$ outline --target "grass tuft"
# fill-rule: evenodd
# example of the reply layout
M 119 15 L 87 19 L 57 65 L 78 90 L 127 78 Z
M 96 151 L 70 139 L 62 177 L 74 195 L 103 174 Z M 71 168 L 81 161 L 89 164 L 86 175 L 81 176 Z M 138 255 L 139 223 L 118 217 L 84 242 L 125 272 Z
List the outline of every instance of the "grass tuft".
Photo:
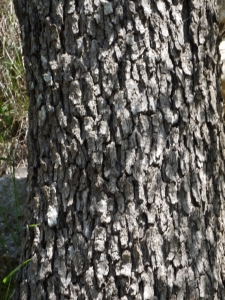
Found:
M 26 138 L 28 122 L 27 120 L 28 100 L 26 89 L 26 84 L 24 68 L 22 57 L 22 50 L 20 40 L 20 32 L 18 23 L 14 11 L 12 1 L 1 0 L 0 17 L 0 87 L 0 157 L 4 159 L 0 159 L 0 176 L 10 173 L 12 157 L 16 167 L 20 163 L 25 164 L 27 155 L 26 144 Z
M 0 207 L 0 214 L 7 232 L 11 235 L 10 239 L 14 242 L 15 247 L 19 253 L 20 243 L 20 232 L 18 220 L 18 204 L 14 173 L 16 167 L 21 166 L 26 166 L 27 156 L 26 138 L 27 134 L 28 122 L 27 114 L 28 108 L 28 98 L 26 90 L 26 85 L 25 74 L 22 56 L 22 50 L 20 40 L 20 32 L 18 22 L 14 10 L 12 0 L 2 0 L 0 8 L 0 177 L 6 174 L 13 174 L 12 179 L 14 184 L 15 206 L 15 211 L 11 211 L 15 216 L 15 224 L 10 224 L 7 220 L 5 216 L 7 212 L 7 207 Z M 0 231 L 0 245 L 2 250 L 0 254 L 0 300 L 10 300 L 14 291 L 14 287 L 13 276 L 27 261 L 23 264 L 19 265 L 17 253 L 14 258 L 8 256 L 8 250 L 6 246 L 7 242 L 4 238 L 4 235 Z

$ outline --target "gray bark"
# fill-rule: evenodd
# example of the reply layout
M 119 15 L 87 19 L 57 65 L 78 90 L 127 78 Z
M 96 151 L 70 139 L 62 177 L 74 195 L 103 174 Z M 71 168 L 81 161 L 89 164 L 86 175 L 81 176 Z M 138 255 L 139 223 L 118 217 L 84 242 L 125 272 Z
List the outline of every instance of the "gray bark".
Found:
M 20 21 L 24 46 L 24 55 L 30 99 L 29 128 L 28 204 L 26 214 L 26 223 L 37 223 L 42 225 L 24 232 L 24 242 L 21 260 L 32 259 L 21 271 L 17 279 L 18 283 L 15 299 L 127 299 L 225 299 L 224 228 L 224 176 L 225 140 L 222 113 L 222 98 L 219 91 L 219 72 L 218 31 L 215 1 L 195 0 L 147 0 L 133 1 L 123 0 L 105 1 L 99 0 L 57 1 L 15 0 Z

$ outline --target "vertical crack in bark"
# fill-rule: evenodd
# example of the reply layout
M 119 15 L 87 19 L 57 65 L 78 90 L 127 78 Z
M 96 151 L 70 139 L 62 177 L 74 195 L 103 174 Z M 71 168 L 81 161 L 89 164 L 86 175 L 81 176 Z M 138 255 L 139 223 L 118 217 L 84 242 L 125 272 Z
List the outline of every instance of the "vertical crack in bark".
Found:
M 185 0 L 183 1 L 182 16 L 183 27 L 184 37 L 184 42 L 186 43 L 190 43 L 190 35 L 189 31 L 190 23 L 191 13 L 190 6 L 190 2 L 189 0 Z

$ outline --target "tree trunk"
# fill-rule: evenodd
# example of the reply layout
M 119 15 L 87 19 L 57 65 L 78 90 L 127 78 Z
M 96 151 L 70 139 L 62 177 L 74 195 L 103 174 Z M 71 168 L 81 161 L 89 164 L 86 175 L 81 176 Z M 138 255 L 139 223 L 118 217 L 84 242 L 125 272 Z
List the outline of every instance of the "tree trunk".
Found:
M 95 0 L 57 1 L 15 0 L 16 11 L 20 21 L 30 102 L 29 117 L 29 180 L 26 224 L 40 224 L 34 228 L 26 229 L 21 261 L 31 258 L 31 262 L 20 271 L 15 299 L 99 299 L 147 300 L 156 299 L 225 299 L 224 281 L 225 277 L 224 251 L 225 247 L 224 171 L 225 143 L 221 94 L 219 84 L 220 71 L 218 46 L 219 42 L 215 0 L 195 0 L 115 0 L 111 1 Z

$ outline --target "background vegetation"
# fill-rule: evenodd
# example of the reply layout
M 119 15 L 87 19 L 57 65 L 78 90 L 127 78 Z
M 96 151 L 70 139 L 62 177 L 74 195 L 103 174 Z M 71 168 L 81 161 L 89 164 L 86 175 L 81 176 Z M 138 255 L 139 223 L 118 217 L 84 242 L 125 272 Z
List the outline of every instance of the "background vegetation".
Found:
M 22 56 L 22 51 L 20 41 L 20 33 L 18 23 L 14 12 L 12 0 L 4 0 L 0 2 L 0 176 L 10 172 L 13 162 L 15 167 L 21 164 L 26 164 L 26 160 L 27 152 L 26 148 L 27 120 L 28 98 L 26 92 L 26 84 Z
M 20 33 L 18 23 L 14 12 L 12 0 L 1 0 L 0 3 L 0 177 L 9 173 L 13 174 L 14 168 L 21 166 L 26 166 L 27 150 L 26 143 L 26 139 L 28 123 L 27 117 L 28 103 L 28 97 L 26 93 L 26 86 L 25 75 L 22 57 L 22 50 L 20 40 Z M 10 279 L 7 283 L 3 284 L 3 279 L 13 270 L 18 266 L 18 256 L 15 252 L 15 258 L 9 257 L 3 232 L 0 231 L 0 300 L 10 299 L 13 292 L 13 284 Z M 4 217 L 4 212 L 6 208 L 0 206 L 0 213 L 1 219 L 5 220 L 5 225 L 12 234 L 13 237 L 18 234 L 18 230 L 14 230 L 13 224 L 8 224 Z M 19 246 L 16 242 L 15 246 L 19 251 Z M 15 204 L 16 202 L 16 190 L 15 192 Z

